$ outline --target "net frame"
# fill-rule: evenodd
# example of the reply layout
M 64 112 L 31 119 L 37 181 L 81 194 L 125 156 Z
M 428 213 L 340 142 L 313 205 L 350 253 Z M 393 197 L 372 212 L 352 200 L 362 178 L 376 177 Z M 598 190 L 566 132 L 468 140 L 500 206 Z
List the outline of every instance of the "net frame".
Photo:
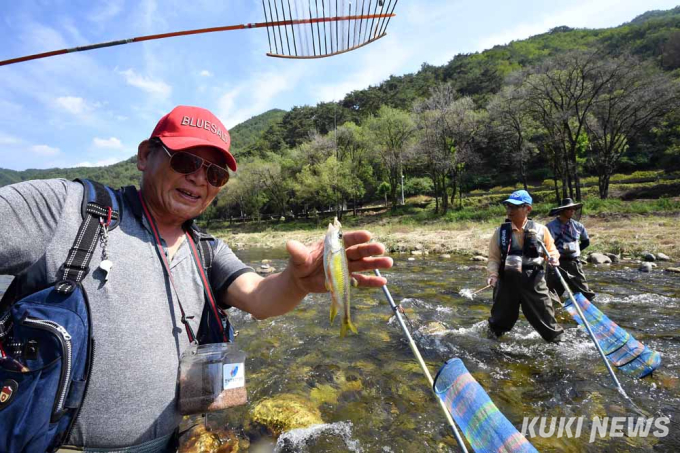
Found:
M 257 28 L 267 28 L 270 51 L 267 55 L 273 57 L 298 59 L 321 58 L 336 55 L 360 48 L 385 36 L 391 18 L 395 16 L 394 10 L 399 0 L 355 0 L 354 14 L 352 14 L 352 0 L 307 0 L 307 10 L 303 9 L 304 0 L 261 0 L 265 14 L 265 22 L 234 25 L 180 31 L 143 36 L 44 52 L 0 61 L 0 66 L 8 65 L 70 53 L 86 51 L 132 43 L 198 34 Z M 283 37 L 285 33 L 286 47 L 283 46 Z M 356 14 L 361 3 L 361 14 Z M 276 32 L 280 42 L 276 43 Z M 312 53 L 308 52 L 311 43 Z M 373 5 L 373 14 L 369 12 Z M 323 29 L 323 47 L 321 39 Z M 309 31 L 305 30 L 309 24 Z M 345 33 L 347 38 L 345 45 Z M 272 48 L 272 36 L 274 43 Z
M 265 21 L 271 25 L 266 28 L 270 50 L 267 55 L 272 57 L 298 59 L 324 58 L 352 51 L 371 43 L 385 36 L 387 27 L 394 13 L 398 0 L 355 0 L 354 4 L 351 0 L 262 0 Z

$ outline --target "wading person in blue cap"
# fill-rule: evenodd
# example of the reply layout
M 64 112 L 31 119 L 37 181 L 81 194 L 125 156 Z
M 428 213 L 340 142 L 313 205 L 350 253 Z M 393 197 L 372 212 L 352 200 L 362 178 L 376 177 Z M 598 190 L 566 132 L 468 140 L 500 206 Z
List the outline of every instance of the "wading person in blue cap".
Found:
M 551 209 L 549 216 L 558 216 L 546 225 L 555 241 L 555 245 L 560 254 L 560 266 L 563 271 L 562 275 L 573 293 L 581 292 L 588 300 L 593 300 L 595 294 L 590 290 L 579 259 L 581 253 L 590 243 L 589 237 L 584 225 L 572 218 L 578 209 L 582 208 L 582 203 L 574 203 L 571 198 L 565 198 L 558 207 Z M 553 271 L 548 273 L 548 288 L 559 296 L 563 294 L 565 289 L 556 273 Z
M 532 209 L 532 198 L 526 190 L 519 190 L 512 193 L 503 203 L 506 207 L 507 219 L 494 233 L 489 243 L 488 283 L 494 287 L 493 304 L 488 322 L 490 331 L 498 337 L 512 329 L 518 319 L 520 306 L 527 320 L 546 342 L 559 342 L 563 329 L 556 323 L 552 302 L 545 278 L 544 260 L 539 241 L 544 243 L 550 255 L 550 265 L 559 266 L 559 253 L 555 248 L 553 239 L 546 227 L 527 218 Z

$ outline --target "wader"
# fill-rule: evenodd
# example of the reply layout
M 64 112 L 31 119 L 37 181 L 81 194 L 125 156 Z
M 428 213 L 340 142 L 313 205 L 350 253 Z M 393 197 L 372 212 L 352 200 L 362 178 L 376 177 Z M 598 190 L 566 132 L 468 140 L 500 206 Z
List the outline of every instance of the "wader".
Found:
M 546 342 L 554 341 L 563 333 L 563 329 L 556 322 L 551 298 L 546 282 L 543 261 L 540 257 L 536 236 L 533 222 L 529 220 L 525 229 L 524 248 L 520 249 L 512 244 L 512 227 L 510 223 L 503 224 L 499 235 L 502 257 L 499 272 L 499 279 L 493 293 L 494 302 L 489 320 L 489 328 L 496 336 L 500 336 L 513 328 L 519 316 L 520 305 L 527 320 Z M 510 271 L 505 269 L 505 262 L 508 255 L 522 256 L 521 272 Z
M 573 294 L 579 292 L 591 302 L 595 297 L 595 293 L 590 290 L 580 262 L 577 258 L 570 259 L 570 258 L 560 257 L 560 265 L 561 273 Z M 555 271 L 550 269 L 547 282 L 550 290 L 555 292 L 559 297 L 566 291 Z

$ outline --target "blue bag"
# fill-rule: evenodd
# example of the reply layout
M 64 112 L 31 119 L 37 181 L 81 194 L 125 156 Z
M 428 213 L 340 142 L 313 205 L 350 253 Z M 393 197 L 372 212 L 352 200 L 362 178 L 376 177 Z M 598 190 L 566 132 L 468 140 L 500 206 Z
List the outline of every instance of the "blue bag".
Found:
M 83 204 L 83 220 L 76 238 L 60 273 L 60 280 L 48 287 L 22 298 L 15 283 L 24 276 L 16 277 L 3 299 L 0 310 L 0 452 L 53 452 L 66 440 L 75 421 L 85 394 L 94 347 L 91 330 L 88 299 L 81 282 L 89 271 L 88 265 L 103 228 L 113 229 L 117 226 L 119 217 L 119 204 L 114 192 L 101 184 L 86 180 L 80 180 L 85 189 Z

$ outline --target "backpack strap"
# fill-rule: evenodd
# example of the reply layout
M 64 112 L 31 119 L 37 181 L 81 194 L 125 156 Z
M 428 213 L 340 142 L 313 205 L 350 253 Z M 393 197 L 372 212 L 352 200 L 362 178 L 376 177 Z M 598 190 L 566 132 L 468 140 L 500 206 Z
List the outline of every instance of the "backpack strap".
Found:
M 226 313 L 218 304 L 208 278 L 210 269 L 214 258 L 214 248 L 217 240 L 211 235 L 201 232 L 194 226 L 188 235 L 192 252 L 192 257 L 202 279 L 206 304 L 199 328 L 197 337 L 200 344 L 220 342 L 230 342 L 234 341 L 235 334 Z
M 101 233 L 103 229 L 111 230 L 119 224 L 120 218 L 119 202 L 113 191 L 99 183 L 85 179 L 76 179 L 84 186 L 83 206 L 82 213 L 83 219 L 73 244 L 63 265 L 61 272 L 60 280 L 55 284 L 56 291 L 62 294 L 70 294 L 89 272 L 89 264 Z

